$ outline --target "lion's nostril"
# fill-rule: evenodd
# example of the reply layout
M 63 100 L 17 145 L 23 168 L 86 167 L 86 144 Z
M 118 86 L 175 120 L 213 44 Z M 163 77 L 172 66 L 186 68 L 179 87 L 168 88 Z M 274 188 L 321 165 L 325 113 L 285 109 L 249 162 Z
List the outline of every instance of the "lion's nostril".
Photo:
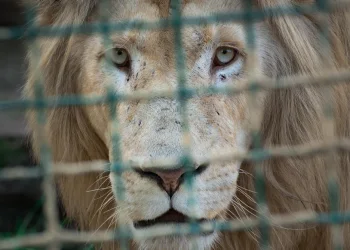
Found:
M 209 164 L 201 164 L 203 165 L 199 165 L 195 171 L 194 169 L 195 174 L 201 174 L 202 173 L 208 168 Z
M 137 168 L 135 170 L 140 176 L 148 178 L 156 181 L 158 184 L 160 186 L 168 193 L 171 198 L 175 192 L 176 192 L 180 185 L 184 180 L 185 175 L 187 174 L 198 175 L 200 174 L 207 169 L 208 165 L 199 165 L 195 170 L 191 171 L 186 171 L 186 169 L 185 168 L 181 168 L 169 170 L 162 169 L 156 168 L 158 169 L 150 169 L 144 170 Z

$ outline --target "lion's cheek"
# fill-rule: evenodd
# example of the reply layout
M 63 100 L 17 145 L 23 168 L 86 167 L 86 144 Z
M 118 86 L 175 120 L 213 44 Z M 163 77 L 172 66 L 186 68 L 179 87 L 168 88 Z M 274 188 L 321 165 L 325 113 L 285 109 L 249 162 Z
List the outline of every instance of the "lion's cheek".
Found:
M 117 205 L 116 209 L 117 221 L 121 224 L 130 224 L 132 221 L 147 220 L 153 219 L 164 213 L 170 209 L 170 203 L 168 195 L 163 191 L 154 183 L 146 179 L 136 177 L 136 173 L 126 172 L 122 175 L 122 178 L 118 178 L 114 173 L 110 174 L 112 189 Z

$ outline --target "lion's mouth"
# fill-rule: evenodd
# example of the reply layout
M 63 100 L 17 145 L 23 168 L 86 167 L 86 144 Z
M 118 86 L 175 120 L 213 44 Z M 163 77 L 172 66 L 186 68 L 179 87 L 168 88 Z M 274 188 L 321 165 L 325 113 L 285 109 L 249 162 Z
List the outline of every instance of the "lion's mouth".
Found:
M 142 228 L 152 226 L 157 224 L 174 223 L 187 223 L 185 222 L 189 221 L 189 217 L 188 217 L 181 213 L 173 209 L 171 209 L 167 211 L 167 212 L 160 216 L 154 219 L 150 220 L 146 220 L 138 221 L 135 223 L 134 224 L 135 228 Z
M 191 221 L 190 217 L 187 216 L 173 209 L 171 209 L 167 211 L 167 212 L 160 216 L 154 219 L 150 220 L 144 220 L 138 221 L 134 223 L 135 228 L 143 228 L 151 226 L 158 224 L 175 223 L 179 223 L 177 224 L 189 222 Z M 200 222 L 209 221 L 206 219 L 199 219 L 194 221 L 195 222 Z M 212 232 L 208 232 L 204 234 L 207 235 L 214 233 Z

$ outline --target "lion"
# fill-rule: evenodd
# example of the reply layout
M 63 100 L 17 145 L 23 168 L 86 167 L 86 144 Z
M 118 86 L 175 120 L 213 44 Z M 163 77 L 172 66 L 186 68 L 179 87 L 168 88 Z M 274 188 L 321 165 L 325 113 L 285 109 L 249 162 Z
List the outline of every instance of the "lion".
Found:
M 180 116 L 184 110 L 177 98 L 160 97 L 150 100 L 131 100 L 105 104 L 76 105 L 53 107 L 46 110 L 46 123 L 44 127 L 37 124 L 35 110 L 30 110 L 27 117 L 36 159 L 39 159 L 41 140 L 45 140 L 50 149 L 53 163 L 78 163 L 98 160 L 132 162 L 132 169 L 123 173 L 107 172 L 56 176 L 56 181 L 59 195 L 68 217 L 76 222 L 80 230 L 96 231 L 116 228 L 120 225 L 130 227 L 134 232 L 164 224 L 183 223 L 189 220 L 203 221 L 256 218 L 259 214 L 256 202 L 254 164 L 248 160 L 205 163 L 199 161 L 205 157 L 218 156 L 233 152 L 245 152 L 253 147 L 251 128 L 257 128 L 261 135 L 262 147 L 293 146 L 322 141 L 329 138 L 324 127 L 325 101 L 333 102 L 334 138 L 348 138 L 350 133 L 350 88 L 345 82 L 323 87 L 310 85 L 261 91 L 253 98 L 257 108 L 252 111 L 249 92 L 241 92 L 234 96 L 215 94 L 189 97 L 185 111 L 187 120 Z M 350 56 L 350 17 L 344 8 L 339 8 L 330 13 L 315 14 L 309 13 L 291 16 L 271 15 L 252 25 L 255 41 L 255 50 L 250 50 L 243 22 L 229 22 L 183 27 L 181 35 L 186 73 L 183 79 L 190 88 L 217 87 L 246 87 L 252 78 L 277 80 L 295 76 L 314 76 L 327 70 L 338 71 L 349 68 Z M 164 27 L 159 29 L 110 32 L 106 35 L 96 34 L 81 34 L 38 38 L 36 49 L 29 52 L 28 80 L 25 86 L 24 97 L 29 99 L 35 96 L 37 79 L 43 82 L 45 97 L 77 95 L 102 96 L 110 92 L 128 95 L 141 91 L 176 91 L 178 82 L 177 46 L 175 42 L 178 35 L 173 29 Z M 309 211 L 324 213 L 331 211 L 327 186 L 330 166 L 335 170 L 334 178 L 339 185 L 340 194 L 338 206 L 341 212 L 350 209 L 350 156 L 348 152 L 335 152 L 309 156 L 273 157 L 258 163 L 266 182 L 265 188 L 269 213 L 273 215 L 285 215 L 296 212 Z M 100 12 L 100 0 L 32 0 L 37 7 L 36 24 L 42 26 L 61 26 L 93 23 L 102 17 L 109 21 L 116 22 L 134 19 L 154 22 L 162 18 L 171 18 L 174 13 L 169 0 L 110 0 L 106 13 Z M 213 232 L 197 235 L 162 236 L 149 239 L 130 241 L 130 247 L 134 249 L 198 249 L 259 249 L 260 230 L 251 229 L 246 231 Z M 334 239 L 330 225 L 300 223 L 292 226 L 271 226 L 269 242 L 272 249 L 331 249 Z M 244 10 L 244 0 L 187 0 L 181 2 L 181 13 L 185 18 Z M 276 9 L 304 4 L 317 4 L 312 0 L 255 0 L 253 8 L 257 10 Z M 179 158 L 189 151 L 193 159 L 190 167 L 183 165 L 153 168 L 145 167 L 146 163 Z M 349 224 L 339 225 L 337 237 L 344 239 L 344 249 L 350 249 Z M 190 207 L 187 201 L 191 196 L 184 181 L 186 174 L 193 174 L 192 188 L 196 203 Z M 327 54 L 321 35 L 323 20 L 329 24 L 328 37 L 330 42 Z M 98 249 L 120 249 L 117 241 L 97 244 Z M 119 131 L 119 149 L 111 139 L 115 131 Z M 123 198 L 117 191 L 122 180 L 124 192 Z M 330 156 L 335 160 L 331 166 L 327 162 Z M 188 132 L 186 138 L 181 137 L 187 126 Z M 113 109 L 117 118 L 111 120 Z M 184 140 L 190 151 L 184 147 Z

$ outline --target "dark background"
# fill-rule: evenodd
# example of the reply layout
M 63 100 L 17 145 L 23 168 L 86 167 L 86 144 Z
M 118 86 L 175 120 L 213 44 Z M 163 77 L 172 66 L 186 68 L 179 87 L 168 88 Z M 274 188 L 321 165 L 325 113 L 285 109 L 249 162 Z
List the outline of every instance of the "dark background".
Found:
M 0 181 L 0 240 L 5 238 L 43 231 L 45 221 L 42 210 L 42 204 L 41 179 L 30 179 L 27 180 Z M 23 110 L 4 110 L 0 109 L 0 172 L 2 167 L 24 166 L 29 168 L 35 165 L 33 161 L 28 139 Z M 12 40 L 0 41 L 0 101 L 15 100 L 21 98 L 21 91 L 25 82 L 26 64 L 26 42 L 23 40 Z M 25 15 L 25 11 L 20 5 L 18 0 L 0 0 L 0 27 L 6 27 L 17 26 L 26 24 Z M 69 221 L 64 218 L 64 213 L 58 200 L 61 220 L 64 227 L 75 228 L 73 222 Z M 75 246 L 71 246 L 64 249 L 82 249 L 81 247 Z M 37 249 L 35 248 L 21 248 L 24 249 Z
M 0 233 L 3 235 L 10 235 L 16 232 L 29 211 L 33 211 L 32 206 L 41 198 L 40 185 L 40 180 L 26 180 L 22 181 L 0 181 Z M 11 110 L 13 111 L 0 110 L 0 167 L 23 166 L 28 166 L 33 165 L 31 158 L 26 136 L 26 128 L 24 118 L 24 112 L 20 110 Z M 0 43 L 0 101 L 19 99 L 21 95 L 21 89 L 24 83 L 25 72 L 26 68 L 25 57 L 25 42 L 21 40 L 2 40 Z M 16 2 L 12 0 L 0 0 L 0 27 L 7 27 L 21 25 L 25 23 L 24 18 L 24 12 Z

